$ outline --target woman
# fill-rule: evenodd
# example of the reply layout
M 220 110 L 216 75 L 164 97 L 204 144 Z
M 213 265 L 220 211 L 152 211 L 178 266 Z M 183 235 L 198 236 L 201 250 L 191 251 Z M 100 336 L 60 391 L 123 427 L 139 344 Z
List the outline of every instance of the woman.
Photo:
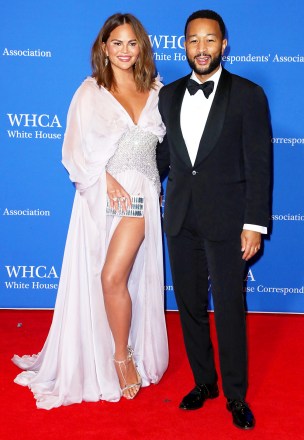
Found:
M 92 48 L 92 77 L 86 79 L 75 93 L 69 110 L 63 150 L 63 163 L 76 187 L 76 192 L 64 256 L 60 282 L 52 325 L 43 349 L 37 356 L 14 356 L 13 361 L 25 371 L 14 380 L 20 384 L 29 386 L 37 400 L 37 407 L 48 409 L 77 402 L 105 400 L 118 401 L 121 396 L 131 399 L 135 397 L 140 388 L 159 381 L 167 366 L 168 352 L 163 306 L 163 279 L 161 234 L 159 210 L 159 194 L 160 186 L 155 160 L 156 143 L 162 141 L 165 131 L 157 108 L 160 83 L 155 79 L 152 52 L 149 39 L 140 22 L 131 14 L 115 14 L 106 21 Z M 141 196 L 144 201 L 143 217 L 105 215 L 111 209 L 122 214 L 133 209 L 131 196 Z

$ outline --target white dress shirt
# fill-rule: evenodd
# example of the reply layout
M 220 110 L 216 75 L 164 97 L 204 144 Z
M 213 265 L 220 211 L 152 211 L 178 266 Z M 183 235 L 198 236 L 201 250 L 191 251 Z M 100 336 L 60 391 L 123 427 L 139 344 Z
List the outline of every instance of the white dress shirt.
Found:
M 180 118 L 181 129 L 192 165 L 194 165 L 196 158 L 200 142 L 213 101 L 222 70 L 222 66 L 207 80 L 214 81 L 214 88 L 208 99 L 205 96 L 202 90 L 198 90 L 194 95 L 190 95 L 189 91 L 186 89 L 182 104 Z M 263 234 L 267 234 L 267 228 L 262 226 L 249 224 L 244 224 L 243 229 L 259 232 Z M 191 77 L 196 82 L 201 83 L 201 82 L 193 71 Z

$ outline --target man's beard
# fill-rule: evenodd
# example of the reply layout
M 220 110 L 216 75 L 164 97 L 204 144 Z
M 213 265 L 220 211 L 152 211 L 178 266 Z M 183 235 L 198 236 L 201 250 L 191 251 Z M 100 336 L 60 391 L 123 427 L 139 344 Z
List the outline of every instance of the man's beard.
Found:
M 196 65 L 194 60 L 190 60 L 187 55 L 187 58 L 188 62 L 191 68 L 196 74 L 201 75 L 207 75 L 211 73 L 221 64 L 222 55 L 220 54 L 212 60 L 209 66 L 210 67 L 201 67 L 201 68 Z M 199 56 L 203 54 L 200 54 L 196 56 Z

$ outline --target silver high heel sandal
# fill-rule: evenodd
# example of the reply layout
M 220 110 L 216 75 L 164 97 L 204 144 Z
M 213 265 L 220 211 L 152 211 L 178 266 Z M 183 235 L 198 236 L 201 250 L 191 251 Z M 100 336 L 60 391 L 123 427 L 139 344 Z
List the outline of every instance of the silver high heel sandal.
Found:
M 119 366 L 119 370 L 121 374 L 122 378 L 124 382 L 124 386 L 121 389 L 122 396 L 128 399 L 133 399 L 138 393 L 142 385 L 142 379 L 138 371 L 134 361 L 133 354 L 133 349 L 129 346 L 127 347 L 128 351 L 128 354 L 126 359 L 121 361 L 119 361 L 114 358 L 113 359 L 114 363 Z M 136 372 L 137 378 L 137 383 L 131 384 L 127 384 L 126 376 L 127 374 L 127 369 L 128 365 L 131 361 L 132 362 Z M 136 392 L 133 396 L 127 395 L 124 394 L 124 392 L 134 388 Z

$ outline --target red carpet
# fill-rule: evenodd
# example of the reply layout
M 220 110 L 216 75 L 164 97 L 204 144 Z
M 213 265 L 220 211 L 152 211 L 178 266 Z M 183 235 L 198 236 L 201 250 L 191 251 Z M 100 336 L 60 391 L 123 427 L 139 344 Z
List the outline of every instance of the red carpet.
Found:
M 303 376 L 304 366 L 303 344 L 304 326 L 304 317 L 297 315 L 273 315 L 251 314 L 248 318 L 250 369 L 249 374 L 250 386 L 247 398 L 255 414 L 257 422 L 256 427 L 253 431 L 245 432 L 233 427 L 231 420 L 231 415 L 225 408 L 225 400 L 222 393 L 218 399 L 206 402 L 204 408 L 193 412 L 184 412 L 178 409 L 179 400 L 193 387 L 193 381 L 184 350 L 178 314 L 174 312 L 167 313 L 167 320 L 170 349 L 170 366 L 160 384 L 141 390 L 137 398 L 133 401 L 122 400 L 118 403 L 84 403 L 47 411 L 36 409 L 34 398 L 29 390 L 12 383 L 19 370 L 9 361 L 13 354 L 30 354 L 39 351 L 47 334 L 52 315 L 51 311 L 8 311 L 0 310 L 1 348 L 0 360 L 1 370 L 0 433 L 1 439 L 16 440 L 52 440 L 63 439 L 88 440 L 92 439 L 121 440 L 135 439 L 160 440 L 195 440 L 199 439 L 214 440 L 244 439 L 257 440 L 269 439 L 282 440 L 304 440 L 304 417 L 303 404 L 304 380 Z M 213 337 L 215 340 L 215 332 L 213 327 Z

